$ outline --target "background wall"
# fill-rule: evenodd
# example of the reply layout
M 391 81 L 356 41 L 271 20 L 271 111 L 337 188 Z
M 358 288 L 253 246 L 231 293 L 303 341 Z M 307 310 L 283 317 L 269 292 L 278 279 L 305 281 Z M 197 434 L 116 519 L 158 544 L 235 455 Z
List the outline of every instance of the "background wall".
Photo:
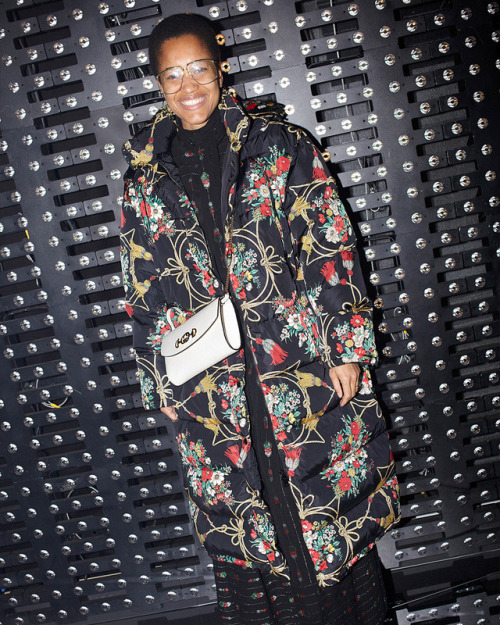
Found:
M 500 424 L 498 266 L 500 238 L 498 178 L 499 3 L 482 0 L 368 0 L 348 1 L 302 0 L 157 1 L 153 0 L 0 0 L 0 344 L 0 474 L 0 625 L 121 622 L 154 625 L 212 612 L 215 599 L 209 561 L 191 533 L 169 426 L 162 414 L 142 412 L 131 341 L 131 326 L 125 312 L 118 252 L 119 215 L 124 167 L 120 145 L 163 104 L 148 68 L 147 37 L 157 20 L 181 9 L 215 18 L 225 38 L 229 80 L 241 96 L 277 100 L 285 105 L 290 120 L 308 128 L 331 157 L 366 258 L 366 273 L 375 303 L 381 364 L 374 375 L 387 413 L 402 489 L 403 521 L 378 547 L 389 574 L 392 615 L 400 624 L 419 621 L 481 625 L 498 621 L 499 485 Z

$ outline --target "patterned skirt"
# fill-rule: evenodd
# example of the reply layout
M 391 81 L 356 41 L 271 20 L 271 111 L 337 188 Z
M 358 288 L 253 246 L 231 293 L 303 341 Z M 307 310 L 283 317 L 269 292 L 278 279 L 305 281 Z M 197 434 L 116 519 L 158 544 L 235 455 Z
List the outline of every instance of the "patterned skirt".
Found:
M 261 570 L 244 569 L 238 566 L 214 561 L 214 570 L 217 590 L 218 614 L 223 624 L 232 625 L 381 625 L 384 620 L 387 608 L 384 584 L 377 554 L 372 551 L 354 565 L 350 573 L 336 585 L 309 592 L 294 592 L 287 581 Z

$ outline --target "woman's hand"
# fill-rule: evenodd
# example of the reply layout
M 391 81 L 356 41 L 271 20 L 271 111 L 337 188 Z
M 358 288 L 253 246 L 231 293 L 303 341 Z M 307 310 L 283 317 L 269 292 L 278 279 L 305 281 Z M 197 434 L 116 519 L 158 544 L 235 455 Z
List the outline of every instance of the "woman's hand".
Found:
M 354 363 L 347 363 L 329 369 L 330 378 L 335 391 L 341 400 L 340 402 L 340 406 L 344 406 L 354 397 L 358 390 L 359 385 L 360 367 Z
M 172 406 L 168 406 L 170 407 L 164 407 L 160 408 L 161 412 L 162 412 L 172 421 L 177 421 L 178 417 L 174 407 Z

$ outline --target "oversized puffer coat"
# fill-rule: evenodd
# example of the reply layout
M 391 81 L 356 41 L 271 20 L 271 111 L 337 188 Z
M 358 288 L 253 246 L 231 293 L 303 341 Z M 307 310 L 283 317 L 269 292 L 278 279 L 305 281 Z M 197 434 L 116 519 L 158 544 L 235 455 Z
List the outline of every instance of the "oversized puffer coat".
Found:
M 320 152 L 303 130 L 272 116 L 248 114 L 233 95 L 224 90 L 219 107 L 230 143 L 222 174 L 222 209 L 228 240 L 228 214 L 234 213 L 233 245 L 225 250 L 230 262 L 230 292 L 238 312 L 244 343 L 241 350 L 177 388 L 169 383 L 160 351 L 163 336 L 223 293 L 194 204 L 189 199 L 168 149 L 178 121 L 165 107 L 124 147 L 129 166 L 126 176 L 122 220 L 122 262 L 128 311 L 134 321 L 134 341 L 144 409 L 153 410 L 173 404 L 179 417 L 175 425 L 187 496 L 198 536 L 214 559 L 269 570 L 297 584 L 333 585 L 399 518 L 398 490 L 384 420 L 372 390 L 369 368 L 376 360 L 371 313 L 359 268 L 352 228 Z M 361 370 L 359 393 L 343 408 L 329 378 L 329 368 L 346 363 L 359 363 Z

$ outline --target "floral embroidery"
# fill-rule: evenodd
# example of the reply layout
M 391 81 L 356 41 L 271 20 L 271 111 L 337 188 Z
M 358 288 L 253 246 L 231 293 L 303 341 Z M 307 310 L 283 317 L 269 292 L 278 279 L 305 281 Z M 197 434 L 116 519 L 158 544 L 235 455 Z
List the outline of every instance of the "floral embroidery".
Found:
M 284 150 L 279 150 L 275 144 L 269 147 L 270 157 L 257 158 L 252 160 L 249 165 L 250 172 L 247 176 L 249 183 L 242 186 L 241 200 L 251 206 L 255 220 L 259 221 L 266 218 L 272 219 L 274 210 L 278 209 L 284 197 L 286 182 L 291 162 L 291 158 L 285 155 Z M 273 197 L 275 191 L 278 197 Z M 269 192 L 271 187 L 273 194 Z M 275 204 L 279 199 L 279 205 Z
M 254 546 L 256 546 L 259 552 L 267 557 L 268 561 L 272 562 L 276 559 L 275 530 L 267 515 L 259 514 L 255 512 L 248 518 L 252 527 L 250 532 L 251 542 Z
M 305 541 L 311 555 L 316 570 L 321 571 L 326 569 L 328 564 L 334 561 L 334 556 L 341 556 L 342 552 L 339 541 L 336 536 L 336 531 L 334 526 L 330 525 L 325 521 L 320 522 L 316 521 L 313 523 L 307 520 L 302 520 L 302 529 Z
M 319 285 L 315 285 L 317 286 L 312 287 L 307 290 L 307 298 L 315 314 L 319 317 L 323 314 L 323 306 L 317 302 L 320 296 L 323 288 Z
M 328 455 L 329 459 L 328 465 L 321 471 L 322 479 L 327 479 L 335 494 L 339 498 L 345 495 L 352 496 L 359 494 L 361 484 L 371 471 L 373 463 L 368 461 L 368 455 L 364 447 L 369 437 L 368 431 L 364 422 L 359 418 L 351 420 L 345 415 L 342 419 L 345 425 L 332 440 L 332 448 Z
M 373 393 L 373 383 L 371 377 L 370 372 L 365 366 L 362 370 L 360 387 L 359 392 L 362 395 L 367 395 Z
M 161 233 L 171 237 L 175 232 L 175 223 L 172 219 L 171 213 L 166 210 L 163 201 L 158 198 L 154 192 L 151 186 L 146 184 L 142 187 L 143 197 L 139 197 L 136 190 L 133 186 L 129 186 L 126 200 L 135 211 L 137 217 L 141 217 L 147 233 L 150 244 L 158 240 Z
M 344 362 L 357 362 L 365 360 L 366 356 L 375 350 L 372 320 L 358 314 L 354 314 L 350 320 L 346 320 L 335 326 L 331 334 L 332 338 L 337 340 L 335 346 L 338 354 Z
M 184 211 L 185 216 L 189 216 L 194 217 L 196 216 L 196 208 L 193 202 L 191 202 L 187 194 L 181 190 L 177 190 L 177 193 L 179 200 L 180 207 L 185 210 Z
M 281 340 L 286 341 L 292 338 L 297 338 L 299 347 L 305 346 L 306 353 L 312 357 L 319 356 L 318 345 L 319 333 L 314 313 L 307 304 L 305 296 L 301 296 L 298 300 L 294 297 L 287 299 L 283 297 L 274 298 L 271 303 L 279 319 L 286 320 L 286 324 L 282 331 L 280 336 Z
M 234 564 L 241 567 L 246 568 L 253 568 L 253 562 L 249 561 L 242 560 L 231 556 L 223 555 L 212 555 L 213 559 L 220 562 L 225 562 L 230 564 Z
M 227 505 L 233 504 L 234 500 L 230 483 L 227 478 L 231 472 L 231 468 L 226 465 L 213 468 L 211 460 L 206 454 L 206 450 L 202 440 L 200 438 L 196 443 L 193 441 L 188 441 L 185 433 L 180 433 L 177 439 L 183 466 L 187 469 L 186 474 L 189 484 L 194 494 L 201 498 L 204 498 L 205 505 L 214 506 L 222 502 Z
M 270 387 L 264 384 L 263 388 L 275 435 L 280 442 L 286 439 L 286 434 L 294 427 L 300 426 L 301 424 L 298 418 L 300 414 L 299 408 L 301 401 L 300 394 L 295 390 L 291 390 L 285 382 L 278 385 L 273 385 Z
M 228 381 L 223 382 L 217 389 L 221 399 L 222 414 L 218 417 L 222 420 L 226 420 L 234 426 L 236 432 L 240 433 L 241 427 L 245 427 L 247 423 L 246 403 L 243 389 L 238 379 L 230 374 Z
M 154 388 L 154 382 L 151 377 L 146 375 L 144 369 L 140 368 L 138 370 L 139 374 L 139 378 L 141 393 L 142 402 L 144 407 L 148 410 L 154 408 L 155 401 Z
M 230 280 L 234 291 L 239 299 L 244 299 L 247 297 L 246 292 L 252 290 L 255 286 L 258 290 L 260 286 L 260 281 L 258 274 L 257 254 L 255 250 L 249 249 L 245 249 L 244 243 L 237 243 L 233 245 L 232 253 L 231 270 Z
M 197 276 L 197 278 L 207 290 L 210 295 L 214 295 L 216 291 L 215 290 L 214 281 L 215 279 L 213 275 L 209 270 L 209 266 L 208 255 L 206 251 L 200 250 L 194 242 L 190 242 L 190 251 L 186 255 L 186 260 L 191 261 Z
M 334 244 L 346 243 L 352 235 L 352 229 L 343 205 L 336 192 L 327 187 L 331 192 L 319 195 L 314 198 L 311 203 L 311 208 L 316 210 L 318 214 L 319 228 L 324 234 L 327 241 Z

